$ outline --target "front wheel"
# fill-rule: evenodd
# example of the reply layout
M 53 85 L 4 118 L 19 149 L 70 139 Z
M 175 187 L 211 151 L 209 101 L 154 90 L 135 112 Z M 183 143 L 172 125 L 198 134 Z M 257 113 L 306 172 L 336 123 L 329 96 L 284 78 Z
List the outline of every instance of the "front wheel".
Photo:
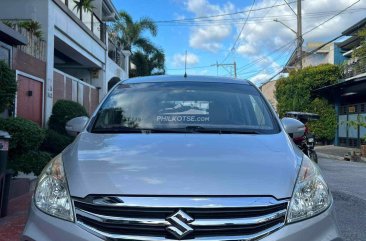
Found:
M 315 151 L 310 151 L 309 156 L 309 158 L 315 162 L 316 163 L 318 163 L 318 159 L 317 155 Z

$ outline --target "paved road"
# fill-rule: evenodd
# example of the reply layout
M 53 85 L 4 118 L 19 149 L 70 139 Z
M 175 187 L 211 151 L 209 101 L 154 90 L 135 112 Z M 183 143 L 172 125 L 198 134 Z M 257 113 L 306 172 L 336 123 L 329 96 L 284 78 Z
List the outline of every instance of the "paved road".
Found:
M 359 163 L 326 159 L 320 159 L 319 164 L 331 190 L 335 201 L 335 205 L 337 213 L 337 218 L 341 233 L 345 241 L 366 241 L 366 163 Z

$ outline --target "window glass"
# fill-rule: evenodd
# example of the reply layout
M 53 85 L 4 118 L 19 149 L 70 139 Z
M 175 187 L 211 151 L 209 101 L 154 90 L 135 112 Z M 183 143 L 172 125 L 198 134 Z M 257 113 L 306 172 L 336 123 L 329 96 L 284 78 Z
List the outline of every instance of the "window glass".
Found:
M 101 23 L 95 15 L 93 17 L 93 32 L 100 40 L 101 36 Z
M 256 130 L 265 133 L 270 133 L 278 131 L 278 127 L 275 123 L 272 114 L 259 93 L 253 86 L 245 84 L 233 84 L 198 82 L 167 82 L 159 83 L 121 84 L 111 93 L 98 112 L 97 116 L 93 129 L 99 131 L 105 129 L 118 128 L 122 127 L 144 129 L 173 129 L 175 128 L 182 129 L 192 126 L 221 130 L 233 129 L 238 130 Z
M 4 61 L 6 64 L 10 66 L 10 49 L 6 48 L 2 46 L 0 46 L 0 61 Z
M 82 14 L 82 21 L 91 31 L 92 27 L 91 27 L 92 25 L 92 13 L 88 11 L 84 11 L 83 9 Z

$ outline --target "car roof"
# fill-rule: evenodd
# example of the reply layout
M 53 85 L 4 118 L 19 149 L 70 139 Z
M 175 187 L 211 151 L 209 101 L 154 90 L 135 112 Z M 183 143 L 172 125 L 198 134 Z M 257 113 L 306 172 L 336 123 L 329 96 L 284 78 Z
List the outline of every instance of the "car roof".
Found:
M 230 78 L 228 77 L 204 76 L 194 75 L 188 75 L 187 77 L 175 75 L 156 75 L 154 76 L 142 77 L 138 77 L 129 79 L 122 81 L 122 83 L 127 84 L 141 83 L 168 82 L 180 82 L 180 81 L 184 82 L 188 81 L 195 82 L 212 82 L 221 83 L 242 84 L 248 85 L 250 84 L 248 80 Z

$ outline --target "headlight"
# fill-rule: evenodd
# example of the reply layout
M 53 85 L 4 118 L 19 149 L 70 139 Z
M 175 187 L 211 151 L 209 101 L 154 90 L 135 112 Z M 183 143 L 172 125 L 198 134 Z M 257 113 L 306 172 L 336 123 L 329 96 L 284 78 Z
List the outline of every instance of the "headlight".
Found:
M 308 157 L 304 155 L 302 164 L 292 198 L 290 203 L 288 216 L 286 221 L 289 223 L 294 222 L 311 217 L 320 213 L 327 209 L 331 205 L 332 201 L 332 197 L 326 184 L 321 174 L 319 169 Z
M 50 215 L 73 222 L 74 218 L 73 210 L 63 166 L 62 158 L 61 154 L 51 160 L 44 169 L 39 177 L 34 199 L 35 201 L 35 205 L 42 211 Z

